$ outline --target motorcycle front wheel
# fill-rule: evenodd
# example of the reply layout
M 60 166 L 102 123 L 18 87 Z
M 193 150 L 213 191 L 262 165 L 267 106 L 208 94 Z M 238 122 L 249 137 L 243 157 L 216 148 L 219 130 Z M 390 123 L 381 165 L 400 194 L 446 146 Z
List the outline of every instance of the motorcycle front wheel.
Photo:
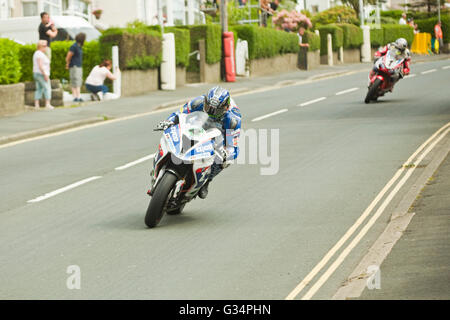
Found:
M 366 96 L 365 101 L 366 104 L 370 102 L 371 100 L 375 100 L 376 101 L 378 97 L 378 89 L 381 84 L 381 80 L 377 78 L 374 82 L 369 88 L 368 92 Z
M 146 214 L 145 219 L 145 224 L 150 228 L 157 226 L 163 217 L 165 208 L 169 199 L 169 196 L 174 186 L 177 181 L 177 177 L 173 173 L 169 172 L 165 172 L 163 176 L 157 186 L 150 201 Z

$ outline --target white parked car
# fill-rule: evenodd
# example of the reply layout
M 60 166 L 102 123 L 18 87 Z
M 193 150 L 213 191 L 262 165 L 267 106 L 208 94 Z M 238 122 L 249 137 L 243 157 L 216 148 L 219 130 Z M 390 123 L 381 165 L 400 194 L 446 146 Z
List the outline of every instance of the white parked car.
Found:
M 32 17 L 26 17 L 12 18 L 0 20 L 0 38 L 8 38 L 22 44 L 36 43 L 39 39 L 38 27 L 41 22 L 40 16 L 34 16 Z M 91 41 L 99 38 L 101 34 L 98 30 L 83 18 L 74 16 L 51 16 L 51 20 L 55 23 L 56 28 L 58 29 L 58 35 L 53 41 L 74 40 L 76 35 L 81 32 L 86 33 L 86 41 Z

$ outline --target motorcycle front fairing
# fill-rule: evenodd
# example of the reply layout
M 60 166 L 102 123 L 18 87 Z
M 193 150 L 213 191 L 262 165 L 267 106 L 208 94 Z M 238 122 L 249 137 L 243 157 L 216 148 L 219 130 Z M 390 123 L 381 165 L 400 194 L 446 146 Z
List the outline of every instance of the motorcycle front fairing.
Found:
M 404 58 L 400 56 L 400 52 L 394 49 L 390 49 L 384 56 L 379 58 L 375 63 L 373 70 L 369 74 L 369 86 L 374 82 L 376 78 L 380 79 L 382 82 L 382 87 L 379 89 L 389 89 L 392 85 L 391 77 L 396 73 L 401 71 L 400 68 L 404 60 Z

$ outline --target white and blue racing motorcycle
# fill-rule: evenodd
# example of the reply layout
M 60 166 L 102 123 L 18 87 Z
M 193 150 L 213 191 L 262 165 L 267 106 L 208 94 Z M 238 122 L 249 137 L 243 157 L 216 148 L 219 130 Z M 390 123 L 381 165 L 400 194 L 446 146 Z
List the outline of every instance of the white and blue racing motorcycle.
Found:
M 148 193 L 151 197 L 144 221 L 148 227 L 152 228 L 158 225 L 165 213 L 172 215 L 180 214 L 188 202 L 195 198 L 203 185 L 207 182 L 211 172 L 211 167 L 216 159 L 222 159 L 224 145 L 223 136 L 216 123 L 204 112 L 196 112 L 189 114 L 178 114 L 178 123 L 163 129 L 154 129 L 164 131 L 153 164 L 153 169 L 151 175 L 151 187 Z

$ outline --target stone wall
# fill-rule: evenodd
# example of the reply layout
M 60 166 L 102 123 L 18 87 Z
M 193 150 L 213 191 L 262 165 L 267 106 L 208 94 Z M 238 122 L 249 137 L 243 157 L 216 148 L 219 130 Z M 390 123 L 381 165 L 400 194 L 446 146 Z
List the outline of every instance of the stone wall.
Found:
M 290 53 L 269 58 L 262 58 L 258 59 L 250 60 L 250 76 L 254 77 L 259 76 L 270 75 L 275 73 L 279 73 L 293 71 L 297 70 L 298 66 L 298 53 Z
M 302 69 L 303 70 L 310 70 L 316 68 L 320 66 L 320 50 L 313 51 L 309 51 L 308 48 L 300 48 L 300 50 L 298 56 L 298 68 Z
M 61 84 L 59 80 L 51 80 L 51 86 L 52 90 L 51 95 L 51 105 L 56 106 L 64 106 L 63 99 L 63 90 Z M 25 82 L 25 104 L 29 106 L 34 106 L 34 98 L 36 87 L 35 82 Z M 45 100 L 43 96 L 40 101 L 40 107 L 45 106 Z
M 179 87 L 185 86 L 186 82 L 186 76 L 187 78 L 186 72 L 186 68 L 184 67 L 178 67 L 177 65 L 176 70 L 176 85 L 177 89 Z
M 145 94 L 152 91 L 156 91 L 159 89 L 158 70 L 156 69 L 151 69 L 149 70 L 128 70 L 122 71 L 122 77 L 121 82 L 122 86 L 121 90 L 122 96 L 126 97 Z
M 360 63 L 361 61 L 361 53 L 360 49 L 345 49 L 344 52 L 344 63 Z
M 25 86 L 22 82 L 17 84 L 5 85 L 0 85 L 0 116 L 12 115 L 20 113 L 25 111 L 24 96 Z

